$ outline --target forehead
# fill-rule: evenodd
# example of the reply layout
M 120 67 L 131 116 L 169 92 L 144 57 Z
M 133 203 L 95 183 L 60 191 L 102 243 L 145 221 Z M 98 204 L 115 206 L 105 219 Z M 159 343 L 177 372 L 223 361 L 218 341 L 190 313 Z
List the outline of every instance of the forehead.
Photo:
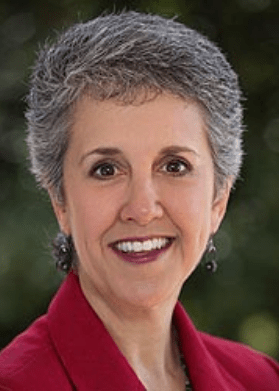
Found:
M 168 95 L 160 95 L 154 99 L 139 103 L 131 104 L 123 104 L 114 100 L 98 101 L 86 96 L 81 99 L 76 105 L 71 135 L 71 143 L 73 143 L 78 147 L 83 149 L 89 146 L 89 144 L 105 144 L 108 146 L 115 146 L 115 143 L 124 144 L 136 144 L 137 148 L 159 144 L 173 144 L 175 140 L 177 144 L 183 144 L 187 143 L 202 144 L 206 142 L 206 130 L 202 110 L 197 103 L 191 101 L 187 101 Z

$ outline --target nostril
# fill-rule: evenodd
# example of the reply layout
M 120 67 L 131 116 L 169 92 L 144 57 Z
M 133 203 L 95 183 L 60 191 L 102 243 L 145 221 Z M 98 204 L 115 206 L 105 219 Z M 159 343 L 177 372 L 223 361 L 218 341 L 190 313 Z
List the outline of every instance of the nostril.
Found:
M 146 207 L 134 204 L 128 204 L 123 207 L 120 214 L 123 221 L 134 221 L 136 222 L 140 225 L 145 225 L 147 224 L 151 221 L 156 218 L 161 218 L 163 214 L 163 211 L 160 205 L 151 205 L 148 207 Z

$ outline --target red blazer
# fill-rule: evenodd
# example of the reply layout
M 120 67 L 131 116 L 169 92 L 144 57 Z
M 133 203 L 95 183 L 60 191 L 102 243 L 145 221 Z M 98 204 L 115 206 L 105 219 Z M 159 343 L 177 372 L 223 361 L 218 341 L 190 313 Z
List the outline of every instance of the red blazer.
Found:
M 62 285 L 52 302 L 47 313 L 36 321 L 1 352 L 0 356 L 0 390 L 31 391 L 145 391 L 144 387 L 85 298 L 81 290 L 77 276 L 71 273 Z M 174 313 L 174 323 L 177 329 L 182 352 L 189 371 L 189 375 L 194 391 L 268 391 L 278 390 L 278 368 L 276 362 L 270 358 L 240 344 L 211 336 L 197 331 L 182 306 L 177 302 Z

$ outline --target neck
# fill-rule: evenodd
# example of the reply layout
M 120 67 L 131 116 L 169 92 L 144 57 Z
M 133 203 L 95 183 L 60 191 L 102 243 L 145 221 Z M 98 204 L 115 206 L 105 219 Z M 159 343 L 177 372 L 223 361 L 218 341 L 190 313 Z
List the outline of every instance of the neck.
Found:
M 88 301 L 99 317 L 112 337 L 114 341 L 140 379 L 146 378 L 151 373 L 159 378 L 164 378 L 168 372 L 172 376 L 177 372 L 180 365 L 178 348 L 176 345 L 174 335 L 172 328 L 172 321 L 173 311 L 177 300 L 177 296 L 153 306 L 149 307 L 131 305 L 127 303 L 121 303 L 116 300 L 114 302 L 110 296 L 110 301 L 104 299 L 94 287 L 88 287 L 86 282 L 80 279 L 82 289 Z

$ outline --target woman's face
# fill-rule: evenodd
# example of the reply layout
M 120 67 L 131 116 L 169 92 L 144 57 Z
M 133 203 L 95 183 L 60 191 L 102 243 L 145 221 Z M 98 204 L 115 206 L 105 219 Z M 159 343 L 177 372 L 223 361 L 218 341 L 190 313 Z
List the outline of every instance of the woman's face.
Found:
M 79 260 L 78 271 L 82 286 L 86 290 L 94 292 L 105 300 L 130 303 L 134 305 L 149 306 L 171 298 L 177 298 L 182 285 L 200 261 L 210 236 L 217 230 L 225 211 L 229 190 L 222 191 L 214 200 L 214 170 L 201 113 L 196 104 L 165 95 L 161 95 L 152 101 L 137 105 L 122 105 L 112 101 L 99 102 L 85 97 L 77 106 L 69 147 L 64 160 L 64 179 L 65 201 L 62 206 L 52 198 L 53 205 L 62 230 L 73 237 Z

